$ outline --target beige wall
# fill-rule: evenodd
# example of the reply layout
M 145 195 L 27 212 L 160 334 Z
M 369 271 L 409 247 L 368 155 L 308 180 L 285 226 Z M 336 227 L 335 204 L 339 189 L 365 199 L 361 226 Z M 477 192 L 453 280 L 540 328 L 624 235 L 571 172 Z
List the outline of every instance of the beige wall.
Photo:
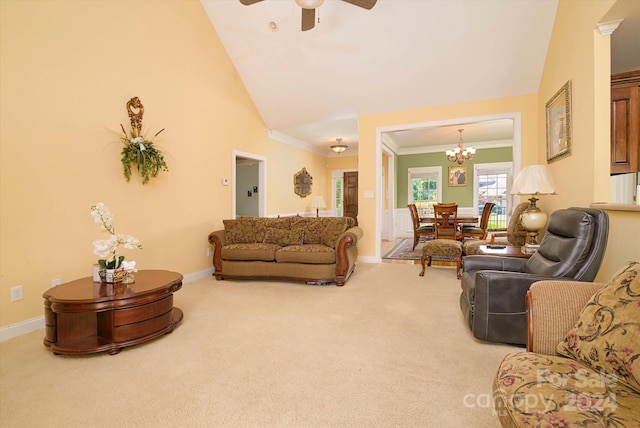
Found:
M 560 195 L 547 197 L 539 203 L 546 211 L 608 199 L 609 108 L 608 87 L 608 38 L 595 33 L 595 26 L 614 0 L 561 0 L 539 94 L 360 117 L 359 155 L 325 158 L 268 139 L 267 131 L 198 1 L 174 0 L 134 2 L 0 1 L 0 94 L 0 327 L 42 316 L 42 294 L 56 277 L 66 281 L 89 275 L 94 261 L 91 242 L 101 236 L 89 216 L 89 206 L 101 200 L 114 211 L 117 231 L 134 235 L 142 241 L 145 250 L 125 253 L 143 268 L 164 268 L 192 274 L 210 268 L 205 236 L 231 215 L 231 186 L 221 186 L 222 177 L 231 178 L 233 149 L 267 158 L 267 215 L 310 211 L 310 200 L 287 191 L 294 173 L 305 166 L 314 178 L 314 194 L 320 188 L 328 202 L 331 194 L 330 170 L 359 168 L 360 224 L 366 231 L 359 252 L 364 256 L 375 256 L 376 200 L 362 197 L 366 190 L 376 191 L 377 127 L 515 112 L 522 113 L 522 165 L 545 162 L 544 104 L 566 80 L 573 79 L 573 156 L 551 164 Z M 119 125 L 129 125 L 124 103 L 135 95 L 145 104 L 144 128 L 150 133 L 165 128 L 156 143 L 166 151 L 170 170 L 143 187 L 136 179 L 127 184 L 121 175 Z M 629 231 L 640 230 L 640 214 L 611 212 L 612 226 L 607 253 L 600 276 L 606 278 L 625 260 L 640 260 L 640 249 L 627 238 Z M 25 300 L 10 304 L 10 288 L 21 283 Z
M 539 91 L 538 108 L 540 120 L 539 124 L 538 157 L 542 160 L 546 159 L 545 124 L 545 104 L 567 80 L 572 80 L 572 156 L 548 164 L 558 187 L 558 195 L 545 197 L 540 204 L 548 212 L 570 206 L 589 206 L 592 202 L 609 202 L 610 123 L 610 36 L 602 36 L 597 30 L 596 25 L 616 1 L 610 0 L 560 0 Z M 603 264 L 596 279 L 605 282 L 628 260 L 640 260 L 640 245 L 637 239 L 630 239 L 629 233 L 640 231 L 640 213 L 610 211 L 610 230 L 608 244 Z
M 4 0 L 0 3 L 1 56 L 0 104 L 0 327 L 43 316 L 42 294 L 55 278 L 65 281 L 91 275 L 93 240 L 103 237 L 89 215 L 90 206 L 101 200 L 114 211 L 116 231 L 139 237 L 145 249 L 123 253 L 144 268 L 172 269 L 185 274 L 200 272 L 212 266 L 207 254 L 207 235 L 231 215 L 232 186 L 222 186 L 222 177 L 232 178 L 232 149 L 267 157 L 267 214 L 310 211 L 309 198 L 301 199 L 293 193 L 293 174 L 304 166 L 314 177 L 314 185 L 322 189 L 327 187 L 325 158 L 267 139 L 268 132 L 198 1 L 26 1 Z M 165 150 L 169 170 L 143 187 L 135 174 L 130 184 L 124 181 L 120 159 L 120 125 L 129 126 L 125 105 L 132 96 L 139 96 L 145 108 L 143 127 L 151 134 L 165 127 L 155 143 Z M 19 284 L 24 287 L 24 300 L 10 303 L 10 288 Z

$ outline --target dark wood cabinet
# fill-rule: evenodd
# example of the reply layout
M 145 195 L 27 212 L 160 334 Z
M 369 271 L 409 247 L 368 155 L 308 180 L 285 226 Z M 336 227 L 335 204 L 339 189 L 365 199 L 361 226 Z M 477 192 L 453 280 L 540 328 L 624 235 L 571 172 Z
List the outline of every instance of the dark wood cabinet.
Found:
M 627 173 L 640 171 L 640 70 L 612 75 L 611 84 L 611 174 Z

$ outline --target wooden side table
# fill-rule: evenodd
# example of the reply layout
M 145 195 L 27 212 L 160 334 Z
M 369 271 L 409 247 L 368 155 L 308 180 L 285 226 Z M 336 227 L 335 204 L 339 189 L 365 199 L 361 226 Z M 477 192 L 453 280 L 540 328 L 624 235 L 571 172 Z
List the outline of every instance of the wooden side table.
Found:
M 487 245 L 479 245 L 479 253 L 485 255 L 490 255 L 508 257 L 530 258 L 534 253 L 526 253 L 522 251 L 522 247 L 518 246 L 512 246 L 508 245 L 503 248 L 491 248 Z
M 183 318 L 181 309 L 173 307 L 173 293 L 181 289 L 183 276 L 179 273 L 160 270 L 143 270 L 136 273 L 134 284 L 107 284 L 93 281 L 92 276 L 66 283 L 50 289 L 43 294 L 45 309 L 46 335 L 43 343 L 56 354 L 85 354 L 105 351 L 115 355 L 124 347 L 141 343 L 172 331 Z

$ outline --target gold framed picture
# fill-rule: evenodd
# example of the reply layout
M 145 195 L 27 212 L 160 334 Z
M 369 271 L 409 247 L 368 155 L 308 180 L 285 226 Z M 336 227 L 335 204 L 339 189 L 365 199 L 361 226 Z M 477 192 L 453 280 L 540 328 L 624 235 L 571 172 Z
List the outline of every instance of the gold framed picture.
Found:
M 567 81 L 562 87 L 546 104 L 546 127 L 547 149 L 547 164 L 568 156 L 571 154 L 571 81 Z
M 467 166 L 449 166 L 448 171 L 448 178 L 449 186 L 467 186 Z
M 313 180 L 311 175 L 307 171 L 305 167 L 304 167 L 294 175 L 293 179 L 294 189 L 294 193 L 303 198 L 311 194 Z

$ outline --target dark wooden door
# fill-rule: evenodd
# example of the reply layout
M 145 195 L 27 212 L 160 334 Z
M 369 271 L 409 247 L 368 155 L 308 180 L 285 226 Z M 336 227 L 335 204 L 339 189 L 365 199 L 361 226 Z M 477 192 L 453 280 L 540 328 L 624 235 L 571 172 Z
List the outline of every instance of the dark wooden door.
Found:
M 343 216 L 348 217 L 353 217 L 357 223 L 358 205 L 358 172 L 344 172 L 344 177 L 343 212 Z

